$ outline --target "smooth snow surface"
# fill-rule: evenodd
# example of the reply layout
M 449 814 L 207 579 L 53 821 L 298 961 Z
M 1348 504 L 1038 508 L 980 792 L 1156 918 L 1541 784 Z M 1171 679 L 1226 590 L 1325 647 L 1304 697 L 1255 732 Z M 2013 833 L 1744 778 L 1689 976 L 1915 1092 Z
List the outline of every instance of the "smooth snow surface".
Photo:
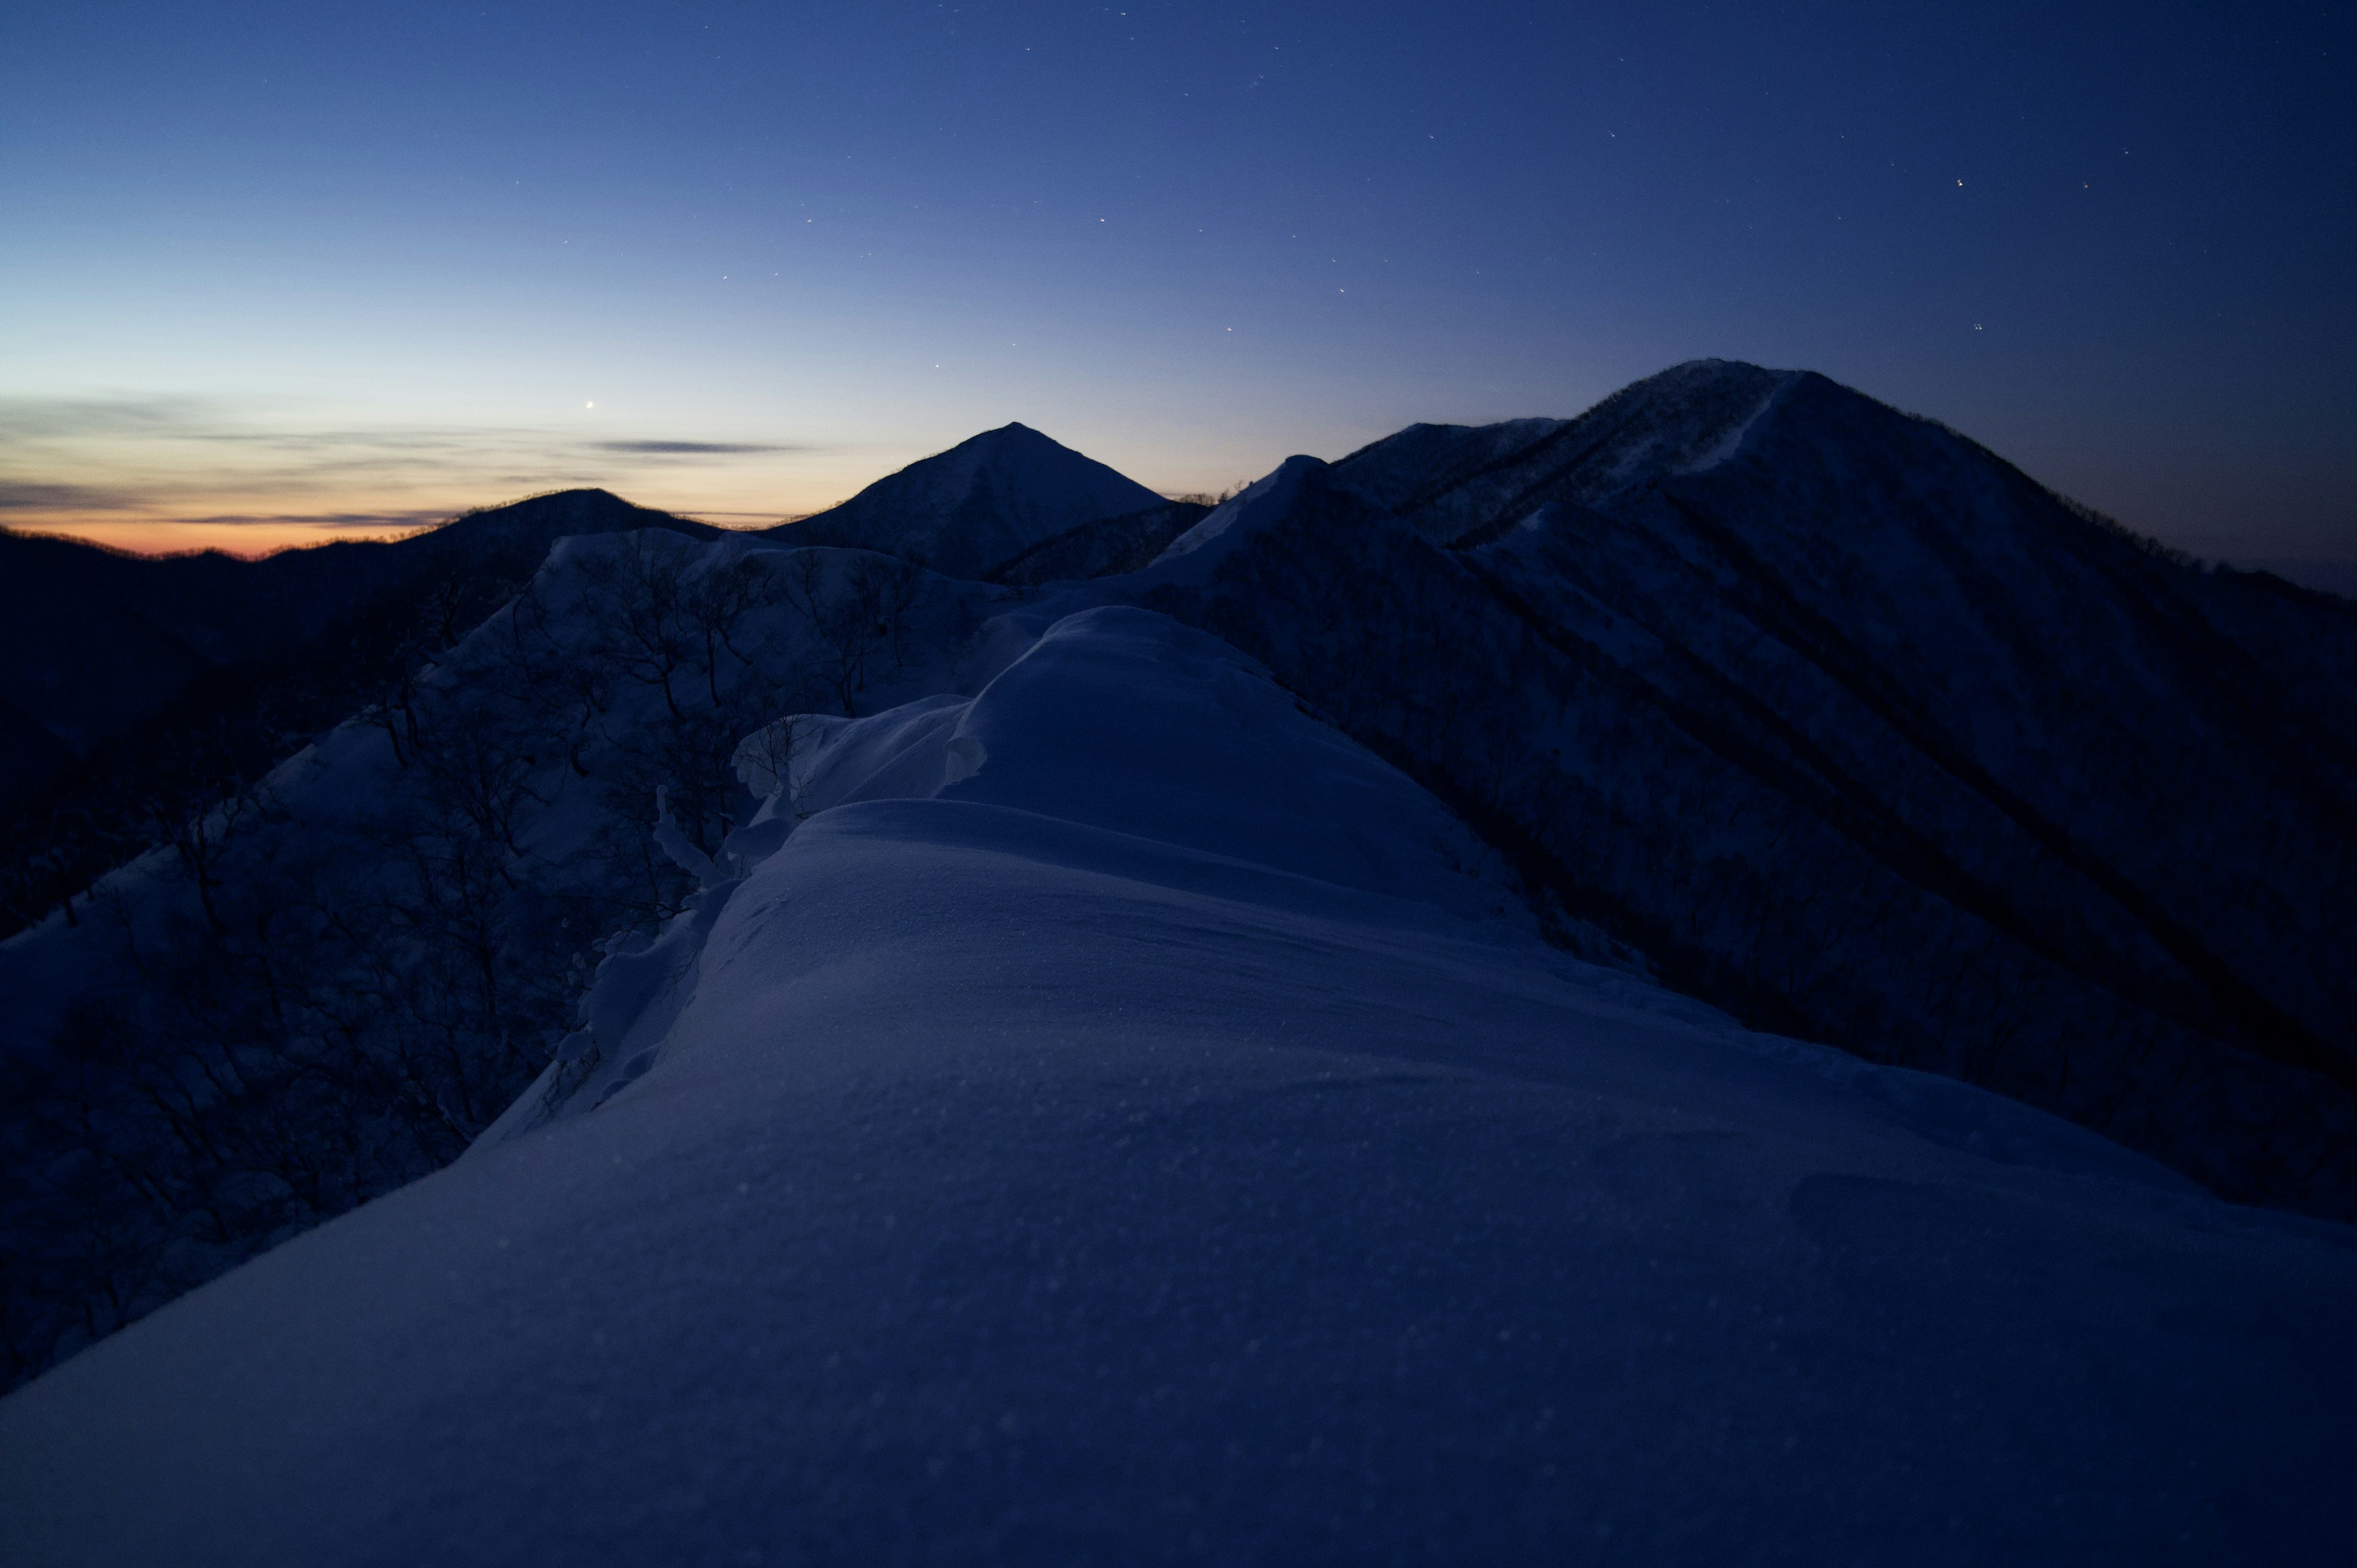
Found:
M 1712 1012 L 1540 946 L 1489 856 L 1434 800 L 1315 718 L 1226 645 L 1143 611 L 1108 607 L 1063 619 L 978 694 L 827 726 L 795 761 L 727 880 L 667 931 L 659 1051 L 620 1088 L 298 1239 L 143 1320 L 0 1402 L 0 1563 L 1728 1563 L 2326 1562 L 2349 1540 L 2357 1259 L 2347 1230 L 2228 1207 L 2093 1135 L 1970 1089 L 1744 1032 Z

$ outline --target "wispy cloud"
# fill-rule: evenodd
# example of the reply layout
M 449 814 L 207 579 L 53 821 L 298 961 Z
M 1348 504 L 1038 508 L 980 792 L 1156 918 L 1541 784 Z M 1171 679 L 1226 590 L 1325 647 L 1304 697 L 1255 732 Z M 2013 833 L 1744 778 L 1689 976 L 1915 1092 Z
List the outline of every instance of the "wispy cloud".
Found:
M 227 527 L 288 526 L 331 531 L 372 530 L 432 526 L 449 521 L 452 513 L 443 508 L 375 512 L 349 511 L 325 512 L 221 513 L 180 518 L 174 521 L 189 525 Z
M 99 398 L 66 399 L 0 395 L 0 448 L 28 443 L 131 435 L 153 435 L 176 430 L 204 419 L 206 405 L 197 400 L 167 398 Z
M 0 396 L 0 510 L 17 526 L 42 528 L 235 530 L 381 532 L 442 521 L 462 510 L 525 494 L 586 484 L 632 490 L 660 485 L 655 502 L 690 510 L 736 511 L 768 499 L 784 476 L 760 460 L 828 450 L 810 444 L 617 436 L 591 439 L 580 429 L 338 424 L 310 429 L 289 418 L 290 407 L 191 398 L 44 398 Z
M 136 496 L 130 492 L 74 484 L 14 479 L 0 476 L 0 510 L 119 510 L 138 504 Z
M 811 451 L 813 447 L 789 445 L 707 443 L 673 440 L 611 440 L 585 443 L 589 450 L 632 455 L 678 456 L 720 456 Z
M 485 427 L 473 429 L 408 428 L 404 429 L 251 430 L 193 428 L 172 429 L 168 434 L 176 439 L 232 446 L 279 449 L 296 453 L 316 450 L 424 453 L 466 450 L 491 441 L 545 438 L 544 432 Z

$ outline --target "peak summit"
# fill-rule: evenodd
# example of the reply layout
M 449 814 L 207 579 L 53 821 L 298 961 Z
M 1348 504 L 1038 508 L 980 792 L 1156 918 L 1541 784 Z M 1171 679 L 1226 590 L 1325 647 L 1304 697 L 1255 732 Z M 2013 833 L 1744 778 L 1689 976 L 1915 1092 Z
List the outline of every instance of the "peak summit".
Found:
M 1114 470 L 1018 422 L 977 435 L 880 480 L 834 510 L 778 530 L 789 543 L 839 545 L 903 555 L 950 576 L 978 578 L 1049 538 L 1082 524 L 1161 504 L 1161 497 Z
M 1812 372 L 1770 370 L 1741 361 L 1709 359 L 1683 362 L 1623 388 L 1574 419 L 1523 419 L 1480 426 L 1418 424 L 1352 454 L 1336 467 L 1345 484 L 1406 518 L 1437 542 L 1458 543 L 1499 521 L 1491 514 L 1541 482 L 1565 488 L 1562 498 L 1589 503 L 1603 496 L 1667 476 L 1704 472 L 1735 457 L 1771 410 L 1799 383 L 1824 381 Z

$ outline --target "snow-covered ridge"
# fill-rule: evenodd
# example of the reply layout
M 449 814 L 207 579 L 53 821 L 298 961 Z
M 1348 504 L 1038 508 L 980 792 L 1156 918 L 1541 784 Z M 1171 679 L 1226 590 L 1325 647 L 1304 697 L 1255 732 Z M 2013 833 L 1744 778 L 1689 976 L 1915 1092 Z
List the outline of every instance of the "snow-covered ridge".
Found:
M 2231 1208 L 2086 1133 L 1974 1090 L 1764 1036 L 1539 943 L 1492 862 L 1437 802 L 1297 704 L 1247 658 L 1159 616 L 1110 607 L 1060 616 L 977 694 L 820 726 L 802 769 L 756 750 L 775 793 L 731 870 L 664 934 L 678 958 L 639 993 L 646 1063 L 532 1129 L 292 1242 L 104 1342 L 0 1405 L 0 1556 L 11 1563 L 509 1562 L 1151 1560 L 1183 1517 L 1189 1557 L 1367 1560 L 1413 1540 L 1426 1562 L 1530 1561 L 1570 1540 L 1608 1541 L 1649 1561 L 1717 1562 L 1737 1539 L 1795 1561 L 2124 1557 L 2322 1559 L 2353 1523 L 2341 1453 L 2357 1364 L 2331 1307 L 2357 1301 L 2357 1256 L 2337 1230 Z
M 491 1147 L 560 1116 L 592 1110 L 658 1064 L 669 1027 L 698 987 L 702 951 L 721 909 L 800 822 L 821 813 L 878 800 L 942 800 L 1006 807 L 1158 846 L 1157 865 L 1184 865 L 1187 886 L 1268 886 L 1270 873 L 1304 880 L 1289 899 L 1313 906 L 1346 891 L 1403 905 L 1394 918 L 1429 924 L 1419 907 L 1534 939 L 1535 929 L 1510 875 L 1491 851 L 1407 780 L 1301 711 L 1265 671 L 1215 639 L 1134 607 L 1108 607 L 1065 616 L 971 700 L 940 693 L 862 719 L 791 714 L 748 738 L 736 756 L 740 778 L 765 800 L 759 812 L 723 846 L 716 865 L 664 824 L 682 864 L 702 874 L 705 886 L 659 936 L 610 950 L 583 1005 L 583 1026 L 565 1040 L 542 1078 L 475 1145 Z
M 823 1556 L 979 1555 L 1093 1497 L 1122 1520 L 1155 1516 L 1177 1488 L 1264 1546 L 1340 1512 L 1354 1558 L 1438 1528 L 1469 1557 L 1512 1559 L 1599 1519 L 1677 1557 L 1681 1519 L 1750 1520 L 1810 1556 L 1922 1557 L 1910 1497 L 2019 1541 L 2054 1474 L 2122 1517 L 2161 1521 L 2142 1556 L 2225 1540 L 2231 1497 L 2282 1476 L 2258 1533 L 2290 1555 L 2331 1526 L 2309 1452 L 2268 1445 L 2346 1410 L 2345 1353 L 2312 1327 L 2349 1290 L 2323 1229 L 2222 1208 L 2120 1146 L 1953 1079 L 2056 1107 L 2227 1192 L 2347 1213 L 2352 1100 L 2334 1080 L 2248 1048 L 2182 950 L 2319 1033 L 2341 1028 L 2335 803 L 2357 774 L 2336 745 L 2357 639 L 2323 609 L 2135 549 L 1968 443 L 1813 377 L 1705 362 L 1637 386 L 1576 420 L 1415 429 L 1334 466 L 1292 459 L 1174 551 L 1193 507 L 1073 525 L 1018 589 L 788 532 L 703 543 L 656 532 L 560 543 L 522 597 L 188 841 L 112 879 L 78 929 L 57 920 L 0 949 L 0 1023 L 35 1036 L 0 1190 L 0 1350 L 54 1356 L 322 1219 L 367 1205 L 65 1368 L 23 1425 L 0 1403 L 0 1490 L 11 1432 L 70 1456 L 80 1431 L 181 1498 L 191 1455 L 299 1405 L 364 1479 L 346 1486 L 279 1440 L 192 1530 L 267 1561 L 352 1537 L 344 1503 L 252 1528 L 274 1473 L 322 1498 L 459 1497 L 490 1556 L 550 1551 L 476 1475 L 493 1468 L 468 1412 L 522 1410 L 546 1386 L 718 1444 L 655 1460 L 648 1486 L 716 1502 L 709 1533 L 657 1541 L 587 1420 L 523 1443 L 600 1492 L 576 1555 L 737 1554 L 734 1519 Z M 34 1533 L 178 1509 L 36 1477 Z M 1580 1477 L 1572 1514 L 1496 1489 L 1534 1463 Z M 154 1435 L 119 1439 L 94 1411 L 134 1386 L 167 1409 Z M 1638 1409 L 1702 1413 L 1618 1469 Z M 2322 1405 L 2252 1353 L 2282 1343 L 2321 1370 Z M 2153 1499 L 2138 1487 L 2190 1453 L 2218 1485 Z M 1749 1031 L 1655 978 L 1857 1056 Z M 448 1554 L 425 1523 L 397 1527 L 393 1556 Z M 1986 1400 L 1948 1433 L 1953 1366 Z M 428 1364 L 390 1393 L 376 1345 Z M 1817 1514 L 1826 1475 L 1870 1478 Z M 1790 1435 L 1813 1462 L 1745 1459 Z M 920 1496 L 932 1534 L 890 1536 Z
M 1282 517 L 1292 506 L 1305 479 L 1311 474 L 1323 471 L 1327 466 L 1315 457 L 1297 455 L 1218 507 L 1166 547 L 1154 564 L 1161 565 L 1195 553 L 1240 527 L 1248 532 L 1256 523 Z

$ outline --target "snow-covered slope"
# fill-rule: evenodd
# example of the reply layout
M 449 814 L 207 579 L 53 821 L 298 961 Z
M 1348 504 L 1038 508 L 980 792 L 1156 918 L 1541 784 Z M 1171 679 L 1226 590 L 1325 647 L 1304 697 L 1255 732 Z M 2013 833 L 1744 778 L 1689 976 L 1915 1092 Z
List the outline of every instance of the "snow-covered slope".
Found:
M 252 781 L 401 679 L 424 650 L 444 647 L 511 599 L 559 538 L 654 528 L 709 540 L 717 529 L 630 504 L 601 489 L 551 493 L 479 512 L 397 542 L 341 541 L 249 561 L 218 553 L 139 558 L 70 540 L 0 533 L 0 937 L 40 917 L 153 841 L 157 829 Z
M 2357 1523 L 2344 1467 L 2357 1402 L 2357 1256 L 2342 1230 L 2228 1208 L 2091 1134 L 1967 1088 L 1778 1040 L 1536 943 L 1489 856 L 1445 811 L 1210 637 L 1114 607 L 1062 618 L 978 694 L 821 728 L 705 901 L 655 1060 L 605 1102 L 505 1139 L 216 1281 L 0 1402 L 0 1559 L 12 1564 L 1297 1562 L 2328 1562 Z
M 248 561 L 216 552 L 162 557 L 137 556 L 65 538 L 0 533 L 0 699 L 38 718 L 78 756 L 149 718 L 208 667 L 263 662 L 293 655 L 355 613 L 392 594 L 419 593 L 436 580 L 501 566 L 526 575 L 559 537 L 659 526 L 709 539 L 717 530 L 631 504 L 600 489 L 557 492 L 475 513 L 399 541 L 341 541 Z
M 667 529 L 562 540 L 519 596 L 411 681 L 89 890 L 72 924 L 60 912 L 0 943 L 0 1386 L 14 1382 L 269 1245 L 447 1163 L 548 1064 L 597 954 L 649 931 L 693 890 L 649 839 L 659 789 L 686 843 L 710 852 L 756 809 L 729 766 L 739 741 L 787 705 L 846 713 L 959 686 L 981 617 L 1011 591 L 942 579 L 894 558 L 732 535 L 703 544 Z
M 2238 1197 L 2341 1216 L 2357 1213 L 2357 612 L 2249 575 L 2205 572 L 2074 508 L 1970 441 L 1812 374 L 1703 360 L 1639 382 L 1573 421 L 1412 428 L 1329 467 L 1302 457 L 1204 521 L 1124 592 L 1232 641 L 1473 818 L 1532 883 L 1643 951 L 1673 983 L 1761 1025 L 1966 1079 L 2071 1115 Z
M 1084 523 L 1048 540 L 994 569 L 992 581 L 1034 586 L 1058 581 L 1076 581 L 1133 572 L 1148 564 L 1175 539 L 1212 510 L 1208 503 L 1177 499 L 1141 510 Z
M 892 474 L 827 512 L 769 531 L 788 543 L 850 546 L 904 556 L 951 577 L 981 578 L 1035 547 L 1085 523 L 1164 505 L 1163 497 L 1019 423 L 989 431 Z

